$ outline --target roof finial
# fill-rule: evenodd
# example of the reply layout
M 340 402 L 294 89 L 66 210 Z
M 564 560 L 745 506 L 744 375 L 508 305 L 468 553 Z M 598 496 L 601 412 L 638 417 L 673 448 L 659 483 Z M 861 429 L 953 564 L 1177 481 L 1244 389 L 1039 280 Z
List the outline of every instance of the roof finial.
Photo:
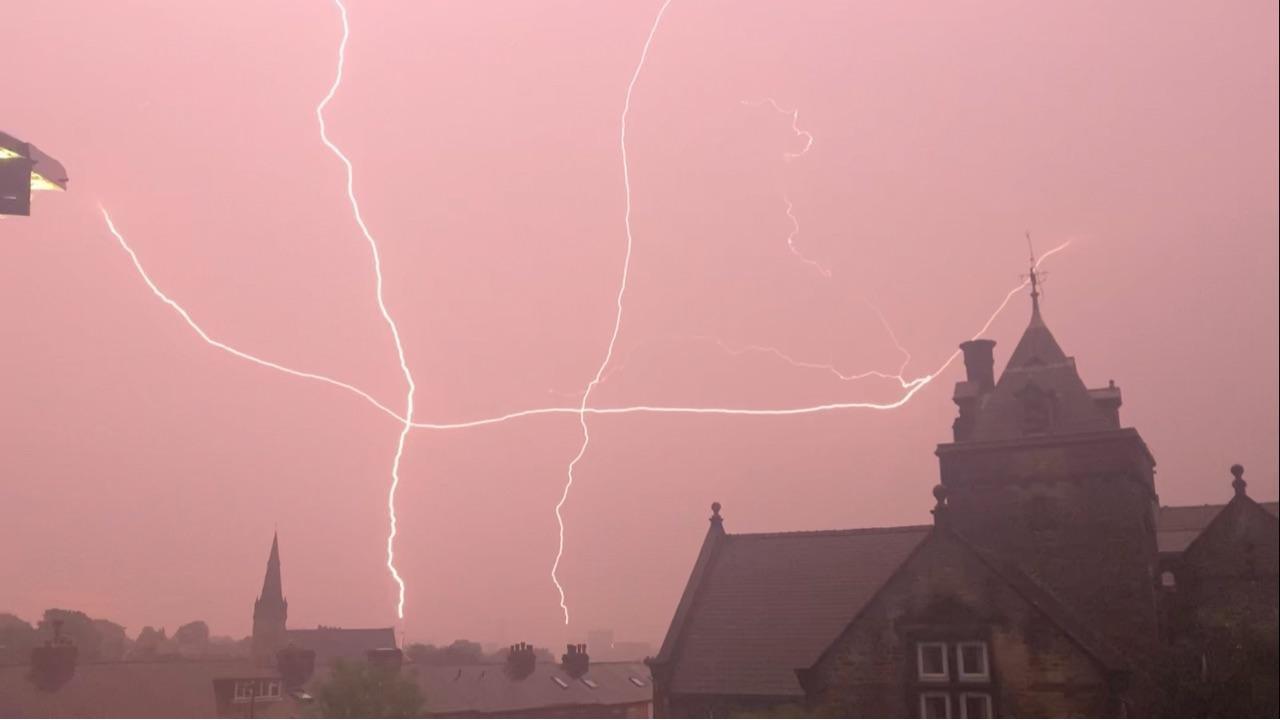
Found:
M 1028 229 L 1026 235 L 1029 251 L 1029 281 L 1031 285 L 1031 295 L 1033 306 L 1033 316 L 1039 316 L 1039 277 L 1037 271 L 1037 262 L 1030 234 Z
M 933 489 L 932 493 L 936 501 L 936 505 L 932 511 L 936 525 L 944 521 L 947 508 L 948 494 L 948 490 L 943 484 L 938 484 Z
M 714 525 L 722 525 L 723 520 L 720 514 L 721 505 L 718 501 L 711 503 L 711 507 L 713 514 L 709 520 Z
M 1243 478 L 1244 470 L 1243 466 L 1239 464 L 1235 464 L 1231 466 L 1230 471 L 1234 477 L 1232 484 L 1236 496 L 1245 496 L 1247 483 Z

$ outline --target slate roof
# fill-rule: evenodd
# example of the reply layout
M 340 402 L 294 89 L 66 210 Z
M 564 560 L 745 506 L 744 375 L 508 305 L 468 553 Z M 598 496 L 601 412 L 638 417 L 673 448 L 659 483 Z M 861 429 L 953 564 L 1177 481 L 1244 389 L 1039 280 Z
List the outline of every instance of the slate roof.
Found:
M 28 678 L 29 668 L 25 665 L 0 667 L 0 717 L 95 717 L 112 718 L 215 717 L 217 713 L 213 685 L 214 678 L 278 678 L 274 670 L 257 668 L 248 660 L 200 661 L 81 663 L 66 684 L 52 692 L 39 689 Z M 256 714 L 261 717 L 293 714 L 293 708 L 284 702 L 258 706 Z
M 711 563 L 701 578 L 684 624 L 658 657 L 671 656 L 675 658 L 672 692 L 748 695 L 789 696 L 804 694 L 793 671 L 811 666 L 831 641 L 864 606 L 929 533 L 931 526 L 899 527 L 807 532 L 722 535 Z
M 366 659 L 368 650 L 397 647 L 394 628 L 350 629 L 326 627 L 320 627 L 313 629 L 286 629 L 286 639 L 299 647 L 315 651 L 317 667 L 327 665 L 338 659 L 361 661 Z
M 1179 553 L 1185 550 L 1201 533 L 1226 505 L 1164 506 L 1160 508 L 1157 521 L 1157 542 L 1159 551 L 1163 553 Z M 1271 515 L 1280 515 L 1280 503 L 1274 501 L 1257 503 Z
M 645 704 L 652 701 L 652 683 L 649 668 L 640 662 L 617 662 L 591 663 L 588 672 L 580 678 L 573 678 L 561 670 L 558 664 L 539 662 L 530 676 L 519 679 L 509 676 L 501 664 L 446 665 L 440 666 L 406 665 L 401 673 L 419 685 L 426 700 L 425 714 L 453 717 L 487 715 L 506 716 L 537 709 L 577 707 L 583 716 L 600 715 L 589 711 L 591 707 Z M 559 678 L 565 685 L 558 684 L 553 678 Z

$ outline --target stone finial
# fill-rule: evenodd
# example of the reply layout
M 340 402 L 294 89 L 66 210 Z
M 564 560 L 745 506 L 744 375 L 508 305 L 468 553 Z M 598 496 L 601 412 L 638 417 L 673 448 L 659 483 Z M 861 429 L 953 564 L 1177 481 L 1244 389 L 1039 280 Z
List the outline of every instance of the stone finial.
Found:
M 939 521 L 945 513 L 947 505 L 948 490 L 943 484 L 938 484 L 933 489 L 932 493 L 936 501 L 935 507 L 932 511 L 935 518 L 935 524 Z
M 1231 466 L 1230 471 L 1234 478 L 1232 482 L 1232 486 L 1236 496 L 1245 496 L 1247 483 L 1243 478 L 1244 470 L 1243 466 L 1239 464 L 1235 464 Z
M 722 524 L 723 520 L 722 516 L 720 515 L 721 505 L 718 501 L 711 503 L 712 517 L 709 519 L 712 524 Z

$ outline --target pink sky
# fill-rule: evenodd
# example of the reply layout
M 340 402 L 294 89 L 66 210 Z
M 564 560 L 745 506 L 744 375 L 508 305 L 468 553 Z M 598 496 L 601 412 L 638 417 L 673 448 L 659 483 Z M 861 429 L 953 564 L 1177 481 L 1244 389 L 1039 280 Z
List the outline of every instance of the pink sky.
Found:
M 635 253 L 614 370 L 592 404 L 781 407 L 895 397 L 893 383 L 843 381 L 763 354 L 727 355 L 705 336 L 736 346 L 764 345 L 847 372 L 894 369 L 902 359 L 867 302 L 879 306 L 912 356 L 908 375 L 929 373 L 981 325 L 1026 268 L 1025 229 L 1042 250 L 1072 240 L 1048 265 L 1044 316 L 1091 386 L 1115 379 L 1126 395 L 1121 419 L 1140 430 L 1159 461 L 1158 490 L 1166 505 L 1226 501 L 1230 463 L 1243 462 L 1254 497 L 1277 497 L 1277 10 L 1274 3 L 741 3 L 675 0 L 656 36 L 630 114 Z M 0 220 L 0 505 L 1 607 L 33 620 L 47 606 L 73 607 L 138 628 L 206 619 L 217 633 L 247 634 L 273 528 L 278 526 L 292 626 L 394 624 L 396 589 L 384 566 L 387 484 L 399 426 L 356 396 L 249 364 L 207 346 L 145 287 L 97 214 L 104 203 L 156 281 L 217 338 L 266 359 L 351 382 L 399 409 L 404 382 L 376 303 L 370 256 L 345 201 L 343 168 L 320 142 L 313 109 L 332 82 L 341 25 L 329 2 L 47 2 L 7 8 L 0 129 L 36 143 L 68 167 L 71 191 L 38 197 L 33 217 Z M 357 195 L 382 248 L 388 306 L 399 321 L 424 420 L 463 420 L 546 405 L 572 405 L 604 357 L 625 244 L 618 132 L 624 92 L 659 2 L 352 2 L 347 79 L 328 111 L 332 135 L 356 164 Z M 571 414 L 410 436 L 402 475 L 398 561 L 409 591 L 403 628 L 409 639 L 555 643 L 607 626 L 623 638 L 660 640 L 697 551 L 711 500 L 721 500 L 730 532 L 927 523 L 937 443 L 949 439 L 958 363 L 901 409 L 775 418 L 635 415 L 591 418 L 592 440 L 565 511 L 568 544 L 561 571 L 574 621 L 566 630 L 549 573 L 558 537 L 553 509 L 581 434 Z M 1027 300 L 1019 297 L 989 330 L 1002 366 L 1027 319 Z M 816 142 L 803 158 L 787 117 L 741 103 L 768 97 L 794 109 Z M 832 272 L 829 280 L 788 252 L 785 189 L 801 227 L 795 245 Z

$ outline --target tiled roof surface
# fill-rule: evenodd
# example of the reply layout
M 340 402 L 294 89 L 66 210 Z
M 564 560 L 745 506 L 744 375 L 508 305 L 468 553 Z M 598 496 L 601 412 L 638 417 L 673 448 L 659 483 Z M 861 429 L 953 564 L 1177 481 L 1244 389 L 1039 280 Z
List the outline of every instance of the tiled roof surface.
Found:
M 0 666 L 0 717 L 101 717 L 106 718 L 215 717 L 217 712 L 212 681 L 217 678 L 236 678 L 277 677 L 273 670 L 254 667 L 248 660 L 84 663 L 77 666 L 70 680 L 54 692 L 36 688 L 29 678 L 29 666 Z M 285 703 L 276 703 L 271 706 L 260 706 L 256 714 L 261 717 L 277 715 L 271 710 L 279 710 L 291 715 L 293 708 Z
M 287 629 L 286 634 L 287 640 L 300 647 L 316 651 L 316 665 L 326 665 L 338 659 L 357 660 L 364 660 L 368 651 L 374 649 L 396 647 L 395 628 L 352 629 L 321 627 L 313 629 Z
M 1157 544 L 1160 552 L 1183 552 L 1226 505 L 1196 505 L 1194 506 L 1166 506 L 1160 508 L 1157 523 Z M 1280 503 L 1273 501 L 1257 503 L 1273 515 L 1280 515 Z
M 787 533 L 726 535 L 703 581 L 679 641 L 672 692 L 787 696 L 803 693 L 793 670 L 810 666 L 929 533 L 930 526 Z

